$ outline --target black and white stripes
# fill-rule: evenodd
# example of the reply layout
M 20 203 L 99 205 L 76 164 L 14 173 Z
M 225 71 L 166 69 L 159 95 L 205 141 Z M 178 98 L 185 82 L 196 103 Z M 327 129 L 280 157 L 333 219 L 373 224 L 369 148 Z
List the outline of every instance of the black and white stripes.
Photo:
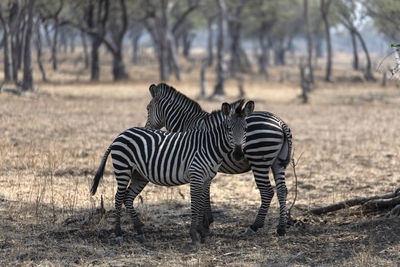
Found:
M 290 160 L 292 144 L 292 136 L 289 128 L 282 120 L 272 113 L 266 112 L 254 112 L 246 119 L 247 125 L 246 141 L 243 149 L 245 160 L 237 161 L 233 152 L 224 155 L 223 161 L 219 171 L 232 174 L 241 173 L 252 170 L 254 175 L 255 181 L 260 192 L 261 198 L 261 205 L 255 221 L 247 230 L 248 235 L 254 233 L 258 228 L 262 227 L 272 199 L 274 192 L 269 179 L 269 172 L 271 168 L 274 176 L 280 208 L 280 218 L 278 228 L 278 234 L 282 235 L 285 233 L 286 221 L 286 199 L 287 191 L 285 181 L 285 170 Z M 157 86 L 153 85 L 149 89 L 153 98 L 147 107 L 148 111 L 148 119 L 145 127 L 160 128 L 165 126 L 168 131 L 181 132 L 192 128 L 201 118 L 206 117 L 208 113 L 202 110 L 198 103 L 188 98 L 171 87 L 162 83 Z M 212 220 L 211 214 L 209 214 L 210 219 Z
M 133 201 L 146 185 L 149 182 L 160 185 L 171 186 L 190 183 L 192 219 L 190 234 L 194 244 L 198 243 L 197 233 L 205 237 L 209 223 L 203 220 L 204 206 L 208 201 L 207 196 L 211 179 L 215 176 L 225 155 L 234 149 L 239 156 L 244 143 L 246 123 L 245 117 L 253 111 L 254 103 L 249 101 L 242 110 L 243 100 L 230 105 L 224 102 L 221 110 L 207 115 L 197 122 L 195 127 L 185 132 L 173 133 L 157 130 L 137 127 L 126 130 L 118 136 L 107 150 L 93 182 L 91 193 L 95 194 L 98 185 L 104 171 L 105 163 L 109 154 L 111 153 L 114 171 L 118 186 L 115 201 L 117 219 L 116 224 L 116 237 L 122 236 L 120 222 L 121 205 L 124 203 L 131 215 L 138 234 L 142 235 L 142 223 L 133 207 Z

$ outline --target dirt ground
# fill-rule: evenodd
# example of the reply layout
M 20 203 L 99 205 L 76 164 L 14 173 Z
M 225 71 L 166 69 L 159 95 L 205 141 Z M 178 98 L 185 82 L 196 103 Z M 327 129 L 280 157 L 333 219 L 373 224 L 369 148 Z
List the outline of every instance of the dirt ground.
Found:
M 244 238 L 240 235 L 254 220 L 261 201 L 251 172 L 235 176 L 219 173 L 212 183 L 211 196 L 215 217 L 212 227 L 212 237 L 195 252 L 189 250 L 190 200 L 188 186 L 170 188 L 148 185 L 134 203 L 145 224 L 146 244 L 137 242 L 128 215 L 123 216 L 124 243 L 114 243 L 113 224 L 113 208 L 116 185 L 110 160 L 97 194 L 92 198 L 88 192 L 92 179 L 107 147 L 120 132 L 132 126 L 143 126 L 146 120 L 146 106 L 150 99 L 148 91 L 149 82 L 131 81 L 127 83 L 104 82 L 96 84 L 82 82 L 78 79 L 61 83 L 39 84 L 40 96 L 18 96 L 4 93 L 0 94 L 0 219 L 0 265 L 105 265 L 109 266 L 142 265 L 202 265 L 319 266 L 400 266 L 400 217 L 386 218 L 385 213 L 363 214 L 357 207 L 321 216 L 308 215 L 307 211 L 312 208 L 359 196 L 368 196 L 393 192 L 400 184 L 400 121 L 400 90 L 393 85 L 383 89 L 376 84 L 342 82 L 333 84 L 319 84 L 318 89 L 311 93 L 309 105 L 300 104 L 297 82 L 288 83 L 253 81 L 245 82 L 246 97 L 256 101 L 256 110 L 265 110 L 276 113 L 290 125 L 294 138 L 294 158 L 299 160 L 296 169 L 298 176 L 298 198 L 291 215 L 299 222 L 288 229 L 286 237 L 277 237 L 278 207 L 275 196 L 264 227 L 254 236 Z M 198 83 L 179 82 L 173 81 L 172 85 L 194 99 L 198 92 Z M 293 201 L 295 185 L 293 171 L 290 166 L 287 171 L 288 205 Z M 209 111 L 220 107 L 220 101 L 200 100 L 202 107 Z M 236 100 L 237 90 L 234 83 L 227 85 L 228 101 Z M 105 214 L 95 213 L 100 204 L 100 195 L 104 198 Z

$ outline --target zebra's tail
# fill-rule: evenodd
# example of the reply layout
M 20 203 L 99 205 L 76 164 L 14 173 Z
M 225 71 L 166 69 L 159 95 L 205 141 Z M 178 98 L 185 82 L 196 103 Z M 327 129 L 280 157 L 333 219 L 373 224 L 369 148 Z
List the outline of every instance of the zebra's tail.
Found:
M 104 171 L 107 159 L 111 151 L 111 146 L 109 146 L 103 157 L 102 161 L 97 171 L 93 180 L 93 183 L 90 191 L 91 193 L 91 195 L 95 195 L 98 186 L 101 178 L 102 178 Z
M 289 163 L 291 159 L 292 147 L 292 135 L 290 129 L 286 123 L 282 122 L 282 129 L 284 133 L 284 146 L 281 151 L 284 152 L 286 152 L 285 155 L 278 155 L 283 157 L 285 158 L 283 158 L 279 157 L 281 166 L 286 167 Z

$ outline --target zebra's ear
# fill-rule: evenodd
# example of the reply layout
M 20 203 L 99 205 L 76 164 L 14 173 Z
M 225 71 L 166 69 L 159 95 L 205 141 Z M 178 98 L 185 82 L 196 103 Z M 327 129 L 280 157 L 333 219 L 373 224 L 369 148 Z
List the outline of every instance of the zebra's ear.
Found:
M 155 84 L 151 84 L 153 85 L 150 85 L 149 90 L 152 97 L 153 98 L 156 96 L 157 92 L 157 86 Z
M 231 112 L 231 105 L 227 103 L 223 103 L 221 107 L 221 110 L 224 115 L 229 116 Z
M 255 105 L 253 101 L 248 101 L 245 106 L 242 112 L 242 116 L 249 116 L 254 110 Z

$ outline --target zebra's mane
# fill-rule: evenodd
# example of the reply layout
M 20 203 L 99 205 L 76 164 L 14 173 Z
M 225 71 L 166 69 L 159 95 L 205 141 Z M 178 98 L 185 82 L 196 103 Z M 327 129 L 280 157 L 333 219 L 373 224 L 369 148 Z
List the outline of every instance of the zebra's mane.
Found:
M 180 100 L 184 102 L 185 102 L 185 106 L 188 105 L 192 108 L 200 112 L 204 112 L 200 105 L 195 101 L 188 97 L 171 86 L 168 85 L 164 83 L 160 83 L 157 87 L 160 91 L 160 93 L 162 96 L 170 98 L 174 100 Z
M 217 118 L 222 116 L 220 115 L 224 116 L 221 110 L 215 110 L 205 116 L 202 120 L 207 121 L 213 120 L 213 118 Z

